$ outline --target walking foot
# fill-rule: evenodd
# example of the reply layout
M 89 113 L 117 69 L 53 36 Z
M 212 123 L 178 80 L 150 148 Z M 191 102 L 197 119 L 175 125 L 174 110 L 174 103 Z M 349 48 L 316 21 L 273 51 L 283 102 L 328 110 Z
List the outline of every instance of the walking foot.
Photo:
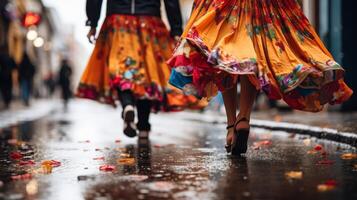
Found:
M 229 152 L 230 154 L 232 147 L 232 139 L 234 132 L 234 125 L 230 125 L 226 127 L 227 131 L 226 142 L 225 148 L 228 154 Z
M 135 114 L 134 107 L 130 105 L 129 105 L 125 107 L 123 113 L 124 126 L 124 130 L 123 131 L 125 135 L 129 137 L 133 137 L 137 136 L 136 126 L 134 122 L 135 118 Z
M 250 131 L 249 120 L 245 118 L 242 118 L 235 123 L 235 127 L 232 146 L 231 148 L 231 152 L 233 156 L 234 155 L 238 156 L 247 152 L 248 145 L 247 144 L 249 136 Z M 238 125 L 241 123 L 245 123 L 249 125 L 239 127 Z

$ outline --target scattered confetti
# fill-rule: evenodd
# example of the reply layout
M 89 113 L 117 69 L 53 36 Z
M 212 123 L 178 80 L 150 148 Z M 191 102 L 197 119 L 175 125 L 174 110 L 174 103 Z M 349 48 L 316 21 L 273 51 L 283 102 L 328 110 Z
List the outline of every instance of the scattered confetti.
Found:
M 346 160 L 348 160 L 357 159 L 357 154 L 349 153 L 345 153 L 347 154 L 343 154 L 341 157 L 341 159 Z
M 107 171 L 105 172 L 113 171 L 117 168 L 116 167 L 112 165 L 103 165 L 99 167 L 99 170 L 102 171 Z
M 95 151 L 103 151 L 99 148 L 96 148 Z
M 90 140 L 85 140 L 84 141 L 80 141 L 77 143 L 90 143 Z
M 51 165 L 53 167 L 57 167 L 61 166 L 61 162 L 53 160 L 46 160 L 42 162 L 41 165 Z
M 28 173 L 25 174 L 17 175 L 12 176 L 11 179 L 14 180 L 27 180 L 32 179 L 32 175 Z
M 286 172 L 285 175 L 287 179 L 302 179 L 303 175 L 303 172 L 301 171 L 289 171 L 291 172 Z
M 337 185 L 337 182 L 334 180 L 329 180 L 324 183 L 320 184 L 317 186 L 317 190 L 320 192 L 325 192 L 330 191 L 335 189 Z
M 11 152 L 10 154 L 10 158 L 14 160 L 18 160 L 22 158 L 23 157 L 21 153 L 19 152 Z
M 93 160 L 100 160 L 104 161 L 105 159 L 105 157 L 96 157 L 98 158 L 93 158 Z
M 23 160 L 19 162 L 19 165 L 24 166 L 32 166 L 36 164 L 33 160 L 23 161 Z
M 121 158 L 117 160 L 117 163 L 123 165 L 134 165 L 135 163 L 135 159 L 133 158 Z
M 120 140 L 115 140 L 115 143 L 120 143 L 122 141 Z

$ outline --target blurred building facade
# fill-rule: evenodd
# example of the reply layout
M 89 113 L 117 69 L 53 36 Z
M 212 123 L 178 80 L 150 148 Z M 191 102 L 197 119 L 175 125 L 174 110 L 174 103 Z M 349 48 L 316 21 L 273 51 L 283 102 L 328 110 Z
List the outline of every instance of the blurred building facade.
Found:
M 48 90 L 45 83 L 50 79 L 55 83 L 55 75 L 58 70 L 62 58 L 67 58 L 74 44 L 71 38 L 71 29 L 62 25 L 60 18 L 57 14 L 55 9 L 49 8 L 45 6 L 42 0 L 0 0 L 0 8 L 1 12 L 0 23 L 0 46 L 8 51 L 18 66 L 22 61 L 26 54 L 36 69 L 36 72 L 34 78 L 34 85 L 33 89 L 34 95 L 40 97 L 47 96 Z M 18 97 L 19 89 L 18 84 L 15 80 L 14 94 Z M 15 77 L 19 75 L 15 73 Z

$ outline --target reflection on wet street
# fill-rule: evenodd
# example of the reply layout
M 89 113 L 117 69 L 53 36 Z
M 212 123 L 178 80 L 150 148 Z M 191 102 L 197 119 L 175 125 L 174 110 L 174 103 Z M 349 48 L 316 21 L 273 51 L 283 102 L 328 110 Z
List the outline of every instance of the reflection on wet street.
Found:
M 121 132 L 122 126 L 120 111 L 84 101 L 72 103 L 67 113 L 59 110 L 47 117 L 23 123 L 2 129 L 0 135 L 0 199 L 148 199 L 357 199 L 357 160 L 354 156 L 355 150 L 347 147 L 303 137 L 292 133 L 271 132 L 263 129 L 252 129 L 249 152 L 245 158 L 234 158 L 226 155 L 223 145 L 225 140 L 225 126 L 200 122 L 199 117 L 195 120 L 187 120 L 183 114 L 164 114 L 152 116 L 152 120 L 154 129 L 149 140 L 127 139 Z

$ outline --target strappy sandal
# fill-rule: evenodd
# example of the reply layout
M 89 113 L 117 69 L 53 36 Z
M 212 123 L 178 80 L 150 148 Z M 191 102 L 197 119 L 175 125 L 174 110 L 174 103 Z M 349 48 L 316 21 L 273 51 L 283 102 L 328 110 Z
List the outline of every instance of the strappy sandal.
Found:
M 243 154 L 247 152 L 248 145 L 247 144 L 249 136 L 250 128 L 245 128 L 237 130 L 236 127 L 239 123 L 244 121 L 248 122 L 250 121 L 246 118 L 242 118 L 237 121 L 234 126 L 235 129 L 234 132 L 233 140 L 231 148 L 231 154 L 234 155 L 239 155 Z
M 232 147 L 232 142 L 231 144 L 227 144 L 226 143 L 225 148 L 228 154 L 229 152 L 230 154 Z M 230 125 L 226 127 L 226 130 L 228 130 L 235 127 L 234 123 L 233 125 Z M 227 137 L 229 133 L 230 132 L 227 132 Z
M 124 129 L 123 131 L 125 135 L 132 138 L 133 137 L 137 136 L 137 132 L 136 127 L 134 122 L 135 118 L 134 106 L 129 105 L 125 107 L 123 113 L 123 117 L 122 115 L 124 122 Z

